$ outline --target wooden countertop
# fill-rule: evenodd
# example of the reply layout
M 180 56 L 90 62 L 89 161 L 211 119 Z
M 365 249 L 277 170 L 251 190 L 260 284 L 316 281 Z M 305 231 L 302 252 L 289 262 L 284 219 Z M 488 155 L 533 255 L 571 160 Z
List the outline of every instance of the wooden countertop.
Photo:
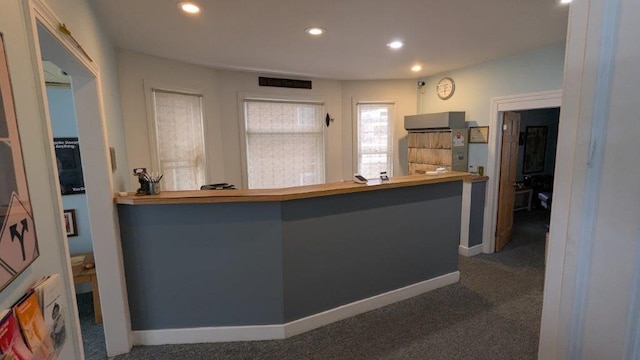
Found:
M 157 195 L 142 195 L 138 196 L 133 193 L 129 193 L 125 196 L 116 195 L 114 199 L 116 204 L 138 205 L 183 204 L 208 203 L 249 202 L 260 202 L 283 201 L 352 193 L 421 185 L 458 181 L 470 181 L 471 177 L 469 173 L 461 172 L 449 172 L 444 174 L 434 175 L 414 175 L 394 177 L 383 183 L 378 180 L 371 180 L 368 185 L 358 184 L 352 181 L 276 189 L 228 190 L 200 190 L 178 191 L 164 191 Z

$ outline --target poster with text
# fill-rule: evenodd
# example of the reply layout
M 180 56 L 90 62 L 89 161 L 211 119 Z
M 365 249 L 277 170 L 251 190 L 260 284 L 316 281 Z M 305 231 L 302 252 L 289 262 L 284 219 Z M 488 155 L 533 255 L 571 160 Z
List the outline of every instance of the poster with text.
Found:
M 54 138 L 54 146 L 59 176 L 60 187 L 62 195 L 79 194 L 85 193 L 85 187 L 84 183 L 78 138 Z
M 27 185 L 17 125 L 12 91 L 4 45 L 4 37 L 0 32 L 0 225 L 0 289 L 5 287 L 38 257 L 39 252 L 31 206 Z

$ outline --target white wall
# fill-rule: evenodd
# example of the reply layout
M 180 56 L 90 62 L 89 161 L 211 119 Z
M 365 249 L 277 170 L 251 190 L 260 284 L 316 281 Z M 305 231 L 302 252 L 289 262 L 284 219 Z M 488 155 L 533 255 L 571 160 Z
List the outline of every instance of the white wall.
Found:
M 325 110 L 336 117 L 336 122 L 327 129 L 327 181 L 338 181 L 341 177 L 342 135 L 340 125 L 340 81 L 313 79 L 313 89 L 286 89 L 258 86 L 259 74 L 246 72 L 218 70 L 128 51 L 118 51 L 119 80 L 121 85 L 122 105 L 126 134 L 129 162 L 134 167 L 144 167 L 151 168 L 151 161 L 148 128 L 148 120 L 144 89 L 145 80 L 176 87 L 202 91 L 204 107 L 203 111 L 206 130 L 207 160 L 209 164 L 208 183 L 225 182 L 242 187 L 242 162 L 240 150 L 240 119 L 238 99 L 239 93 L 292 97 L 296 98 L 305 97 L 325 101 Z M 130 176 L 130 192 L 140 186 L 134 177 Z
M 343 153 L 342 159 L 343 163 L 342 175 L 344 179 L 350 179 L 356 170 L 354 164 L 354 124 L 357 120 L 353 107 L 354 99 L 364 101 L 395 100 L 395 111 L 394 142 L 394 157 L 393 161 L 394 175 L 404 175 L 408 174 L 407 151 L 407 133 L 404 127 L 404 116 L 417 114 L 417 80 L 379 80 L 377 81 L 342 81 L 342 111 Z
M 420 105 L 416 80 L 342 81 L 313 79 L 313 90 L 271 88 L 258 86 L 258 73 L 219 70 L 122 50 L 118 54 L 119 77 L 126 131 L 129 164 L 136 167 L 150 167 L 147 115 L 144 93 L 144 79 L 181 87 L 202 90 L 205 98 L 205 123 L 207 127 L 208 156 L 212 160 L 208 182 L 225 182 L 242 185 L 242 169 L 239 118 L 238 94 L 242 92 L 254 94 L 276 94 L 286 96 L 319 98 L 325 100 L 327 111 L 337 119 L 328 129 L 327 182 L 350 179 L 353 173 L 353 100 L 396 100 L 394 171 L 397 176 L 407 173 L 405 116 L 417 113 Z M 422 95 L 423 112 L 464 111 L 471 126 L 486 126 L 489 122 L 491 97 L 559 89 L 562 83 L 564 46 L 558 45 L 454 71 L 426 79 L 426 94 Z M 456 94 L 446 102 L 438 99 L 434 91 L 436 82 L 444 75 L 454 78 L 456 85 Z M 487 144 L 470 144 L 470 165 L 487 165 Z M 130 191 L 139 187 L 136 179 L 130 175 Z
M 80 336 L 76 326 L 79 322 L 73 311 L 75 299 L 73 295 L 70 273 L 62 245 L 64 238 L 62 232 L 61 213 L 54 210 L 60 207 L 54 184 L 57 180 L 53 175 L 53 163 L 51 159 L 51 149 L 46 149 L 52 142 L 46 136 L 46 117 L 42 109 L 41 102 L 36 95 L 41 86 L 35 82 L 35 68 L 31 60 L 35 50 L 30 46 L 25 21 L 22 0 L 3 1 L 0 13 L 0 31 L 3 35 L 12 85 L 12 89 L 26 172 L 40 252 L 39 258 L 23 272 L 10 284 L 0 292 L 0 309 L 8 308 L 25 293 L 29 286 L 42 276 L 53 273 L 61 273 L 64 284 L 67 310 L 65 319 L 68 338 L 60 356 L 69 359 L 76 358 L 80 351 Z
M 352 99 L 371 100 L 396 100 L 396 122 L 394 131 L 396 143 L 394 165 L 397 174 L 406 174 L 406 132 L 403 126 L 404 115 L 416 113 L 416 82 L 412 80 L 366 81 L 344 81 L 312 79 L 313 86 L 312 90 L 265 87 L 258 86 L 259 73 L 219 70 L 165 59 L 128 51 L 118 51 L 119 77 L 126 134 L 129 162 L 133 167 L 150 167 L 151 163 L 144 86 L 144 81 L 149 80 L 178 87 L 201 90 L 204 97 L 204 111 L 207 130 L 206 140 L 209 159 L 213 159 L 208 182 L 226 182 L 242 186 L 242 172 L 239 94 L 248 94 L 317 99 L 325 102 L 325 110 L 336 119 L 327 130 L 327 182 L 333 182 L 351 178 L 354 171 L 352 167 L 352 135 Z M 131 177 L 129 190 L 134 191 L 138 186 L 136 179 Z
M 571 3 L 560 127 L 548 257 L 546 271 L 539 354 L 539 359 L 639 359 L 640 353 L 640 193 L 638 186 L 640 175 L 640 143 L 637 139 L 640 129 L 637 85 L 640 81 L 640 74 L 637 70 L 640 53 L 639 32 L 640 2 L 633 0 L 585 0 Z
M 152 167 L 146 99 L 144 90 L 145 80 L 164 85 L 198 91 L 203 94 L 203 111 L 206 135 L 208 174 L 210 182 L 221 182 L 226 181 L 224 172 L 222 138 L 220 129 L 218 100 L 217 75 L 215 71 L 204 67 L 182 63 L 128 51 L 119 51 L 117 55 L 118 61 L 118 71 L 121 93 L 123 115 L 128 153 L 128 162 L 131 167 L 145 167 L 149 170 L 159 171 Z M 139 186 L 137 178 L 132 175 L 132 169 L 128 169 L 128 191 L 135 191 Z
M 564 43 L 556 46 L 547 47 L 514 56 L 503 58 L 466 68 L 452 71 L 426 78 L 426 92 L 422 99 L 423 113 L 431 113 L 449 111 L 465 111 L 467 120 L 471 126 L 485 126 L 489 125 L 491 98 L 503 96 L 561 89 L 562 85 L 564 53 Z M 469 165 L 487 166 L 487 144 L 470 144 L 469 151 Z M 449 100 L 442 100 L 437 97 L 435 90 L 437 82 L 444 76 L 451 77 L 455 82 L 455 93 Z
M 312 79 L 312 90 L 265 87 L 258 86 L 258 78 L 261 74 L 235 71 L 218 71 L 220 102 L 220 116 L 222 127 L 225 162 L 225 173 L 230 183 L 241 184 L 242 163 L 240 156 L 240 119 L 238 99 L 238 93 L 243 92 L 251 94 L 263 94 L 267 95 L 300 98 L 311 98 L 325 101 L 325 110 L 337 119 L 326 129 L 326 182 L 339 181 L 341 177 L 342 133 L 340 125 L 344 120 L 340 116 L 341 87 L 339 81 L 331 80 Z M 279 77 L 272 75 L 262 75 L 266 76 Z
M 0 31 L 5 39 L 6 51 L 10 72 L 30 196 L 39 243 L 40 257 L 0 293 L 0 308 L 8 308 L 21 296 L 34 281 L 47 274 L 60 273 L 64 282 L 67 312 L 67 341 L 59 359 L 81 359 L 81 342 L 73 290 L 73 284 L 65 247 L 61 213 L 62 206 L 56 187 L 55 167 L 52 142 L 41 96 L 41 84 L 36 82 L 40 70 L 35 63 L 35 47 L 25 21 L 24 2 L 20 0 L 4 0 L 0 13 Z M 126 152 L 119 103 L 119 95 L 113 50 L 92 13 L 86 0 L 48 0 L 48 4 L 68 27 L 101 69 L 104 81 L 102 90 L 105 96 L 104 110 L 110 145 L 115 147 L 118 153 L 118 162 L 126 169 Z M 123 177 L 119 170 L 113 176 L 115 191 L 121 187 Z
M 45 1 L 61 19 L 72 33 L 73 37 L 80 43 L 100 69 L 103 91 L 105 127 L 107 132 L 107 144 L 116 150 L 117 169 L 112 175 L 114 191 L 126 190 L 131 172 L 127 160 L 127 152 L 125 137 L 125 130 L 122 124 L 122 117 L 118 79 L 116 55 L 115 50 L 108 37 L 102 29 L 99 21 L 94 13 L 91 5 L 88 0 L 47 0 Z

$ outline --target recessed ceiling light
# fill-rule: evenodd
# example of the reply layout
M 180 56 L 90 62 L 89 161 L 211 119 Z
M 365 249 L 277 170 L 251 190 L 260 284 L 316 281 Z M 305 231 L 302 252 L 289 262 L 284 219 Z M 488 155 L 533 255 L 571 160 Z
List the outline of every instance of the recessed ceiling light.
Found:
M 200 12 L 200 9 L 198 5 L 192 2 L 178 2 L 178 7 L 183 11 L 190 14 L 196 14 Z
M 326 29 L 319 27 L 312 27 L 305 29 L 305 32 L 309 34 L 314 36 L 318 36 L 324 34 L 326 31 Z
M 563 4 L 568 4 L 572 2 L 572 0 L 560 0 L 560 3 Z
M 404 43 L 400 41 L 395 41 L 388 43 L 387 46 L 393 49 L 398 49 L 404 46 Z
M 417 72 L 421 70 L 422 70 L 422 66 L 420 65 L 415 65 L 411 67 L 411 69 L 413 72 Z

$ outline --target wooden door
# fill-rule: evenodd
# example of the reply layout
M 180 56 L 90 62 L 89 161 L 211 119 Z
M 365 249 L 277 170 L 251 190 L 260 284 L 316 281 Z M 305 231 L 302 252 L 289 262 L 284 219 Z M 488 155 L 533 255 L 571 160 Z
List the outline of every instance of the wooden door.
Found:
M 516 174 L 517 170 L 517 161 L 520 121 L 520 114 L 513 112 L 506 112 L 503 114 L 502 137 L 502 143 L 499 188 L 498 195 L 498 204 L 497 223 L 495 245 L 495 252 L 500 251 L 511 239 L 513 227 Z

